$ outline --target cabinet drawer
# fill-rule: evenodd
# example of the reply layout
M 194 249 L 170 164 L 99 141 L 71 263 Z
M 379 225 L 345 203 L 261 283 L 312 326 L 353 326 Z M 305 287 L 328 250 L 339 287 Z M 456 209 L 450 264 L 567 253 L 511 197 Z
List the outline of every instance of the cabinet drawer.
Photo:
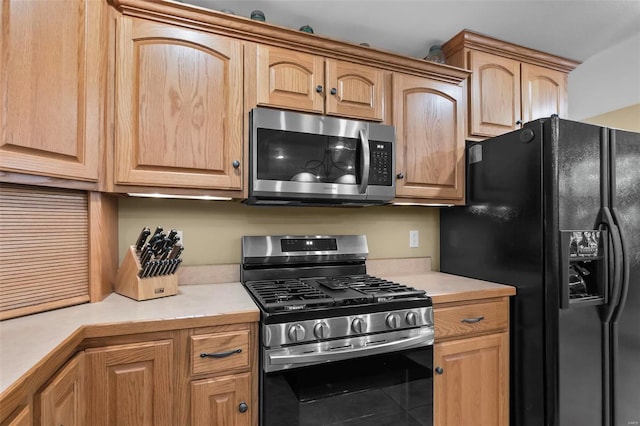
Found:
M 249 368 L 249 330 L 239 330 L 241 331 L 191 336 L 191 353 L 192 367 L 191 371 L 193 375 L 208 373 L 214 373 L 234 369 Z M 203 356 L 203 354 L 208 354 L 208 356 Z
M 436 307 L 434 311 L 435 339 L 440 339 L 449 337 L 466 335 L 491 331 L 507 330 L 508 326 L 508 299 L 506 298 L 501 300 L 440 308 Z

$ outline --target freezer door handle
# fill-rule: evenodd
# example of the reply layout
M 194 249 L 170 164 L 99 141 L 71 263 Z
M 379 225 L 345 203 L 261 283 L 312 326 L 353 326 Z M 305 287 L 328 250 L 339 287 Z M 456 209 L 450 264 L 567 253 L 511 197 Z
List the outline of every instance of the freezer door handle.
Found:
M 605 312 L 603 322 L 606 323 L 610 322 L 617 306 L 620 300 L 622 290 L 623 268 L 623 252 L 621 236 L 618 228 L 615 223 L 609 207 L 603 207 L 603 222 L 609 229 L 613 244 L 613 266 L 614 264 L 613 279 L 609 291 L 611 292 L 608 305 L 605 309 Z

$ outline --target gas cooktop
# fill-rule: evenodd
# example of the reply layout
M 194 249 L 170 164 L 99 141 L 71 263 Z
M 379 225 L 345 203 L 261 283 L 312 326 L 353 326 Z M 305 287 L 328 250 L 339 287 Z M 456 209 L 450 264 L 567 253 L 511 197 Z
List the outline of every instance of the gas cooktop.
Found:
M 333 307 L 365 305 L 410 299 L 428 299 L 424 291 L 386 280 L 364 274 L 365 275 L 334 276 L 248 281 L 244 283 L 246 287 L 265 312 L 273 313 L 291 311 L 320 309 Z

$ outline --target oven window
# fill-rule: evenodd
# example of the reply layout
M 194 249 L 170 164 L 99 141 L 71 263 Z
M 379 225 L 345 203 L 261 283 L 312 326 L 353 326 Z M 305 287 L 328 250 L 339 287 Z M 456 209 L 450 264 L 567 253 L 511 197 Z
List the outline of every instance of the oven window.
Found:
M 432 392 L 432 347 L 335 362 L 264 375 L 262 394 L 262 426 L 298 425 L 303 426 L 329 425 L 390 426 L 431 426 L 433 421 Z
M 263 180 L 290 181 L 297 182 L 359 184 L 361 174 L 358 168 L 358 140 L 351 138 L 319 135 L 269 129 L 259 128 L 257 140 L 257 178 Z

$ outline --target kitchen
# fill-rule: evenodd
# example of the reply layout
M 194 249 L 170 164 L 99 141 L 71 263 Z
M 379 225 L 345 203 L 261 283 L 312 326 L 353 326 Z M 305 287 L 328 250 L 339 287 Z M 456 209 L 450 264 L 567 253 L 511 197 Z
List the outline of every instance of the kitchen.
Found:
M 439 216 L 438 209 L 402 206 L 369 207 L 357 210 L 320 208 L 299 210 L 267 208 L 263 210 L 230 202 L 210 203 L 183 200 L 173 201 L 132 198 L 120 198 L 117 219 L 119 231 L 118 259 L 112 262 L 117 266 L 121 261 L 128 245 L 134 243 L 141 226 L 155 226 L 159 224 L 182 230 L 186 249 L 184 256 L 190 263 L 202 270 L 202 265 L 215 264 L 239 264 L 240 237 L 244 235 L 283 234 L 367 234 L 372 259 L 426 257 L 431 258 L 433 270 L 439 270 Z M 419 230 L 419 244 L 418 248 L 409 248 L 407 242 L 409 230 Z M 211 191 L 212 195 L 223 196 L 223 191 Z M 352 220 L 355 214 L 358 218 L 357 224 Z M 7 180 L 13 176 L 2 175 Z M 331 221 L 326 220 L 330 213 Z M 624 55 L 615 55 L 618 59 Z

